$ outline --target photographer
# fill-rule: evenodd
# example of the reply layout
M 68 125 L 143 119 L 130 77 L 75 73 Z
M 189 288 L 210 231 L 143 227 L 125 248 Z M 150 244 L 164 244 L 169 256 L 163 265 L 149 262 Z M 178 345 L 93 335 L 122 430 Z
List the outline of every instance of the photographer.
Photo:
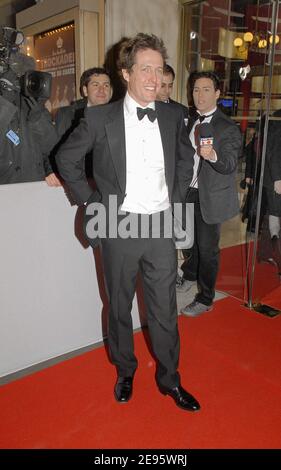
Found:
M 28 73 L 38 74 L 39 78 L 41 72 L 30 72 L 30 58 L 18 53 L 16 44 L 12 43 L 10 34 L 11 28 L 3 28 L 5 34 L 9 34 L 8 38 L 4 36 L 5 41 L 4 45 L 0 44 L 0 184 L 40 181 L 44 180 L 53 187 L 61 184 L 54 174 L 47 156 L 57 140 L 56 132 L 52 123 L 51 116 L 44 106 L 44 102 L 47 98 L 45 93 L 38 90 L 24 86 L 29 80 L 22 80 L 28 77 Z

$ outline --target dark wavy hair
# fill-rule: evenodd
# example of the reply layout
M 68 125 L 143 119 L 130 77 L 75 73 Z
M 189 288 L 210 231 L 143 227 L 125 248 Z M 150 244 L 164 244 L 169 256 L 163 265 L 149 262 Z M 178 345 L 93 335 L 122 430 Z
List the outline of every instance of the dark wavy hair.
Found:
M 198 72 L 196 71 L 192 73 L 189 78 L 189 83 L 191 90 L 192 91 L 193 91 L 195 83 L 198 79 L 203 78 L 207 78 L 211 79 L 214 85 L 215 92 L 216 91 L 220 89 L 220 80 L 218 76 L 215 72 L 211 71 L 204 71 Z
M 104 68 L 98 67 L 94 67 L 89 69 L 88 69 L 83 72 L 80 79 L 80 88 L 79 88 L 81 96 L 84 97 L 83 85 L 84 86 L 88 87 L 87 86 L 90 81 L 91 77 L 94 75 L 98 76 L 99 75 L 107 75 L 109 79 L 109 80 L 111 84 L 111 78 L 109 72 Z
M 119 65 L 120 69 L 125 69 L 128 71 L 130 71 L 135 63 L 135 60 L 137 52 L 142 50 L 151 49 L 159 52 L 162 56 L 164 64 L 167 58 L 167 51 L 165 46 L 163 40 L 152 34 L 138 33 L 136 36 L 126 41 L 120 51 L 119 61 Z
M 171 74 L 173 78 L 174 81 L 175 79 L 175 74 L 174 70 L 170 65 L 166 64 L 164 66 L 163 74 L 166 75 Z

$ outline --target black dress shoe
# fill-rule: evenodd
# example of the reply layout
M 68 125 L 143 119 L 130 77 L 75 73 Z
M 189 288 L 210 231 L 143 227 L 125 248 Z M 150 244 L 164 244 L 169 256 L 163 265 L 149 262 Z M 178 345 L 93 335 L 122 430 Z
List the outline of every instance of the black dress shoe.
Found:
M 170 389 L 162 387 L 159 387 L 159 389 L 162 394 L 171 396 L 174 400 L 177 406 L 184 410 L 189 411 L 199 411 L 200 409 L 200 405 L 198 401 L 190 394 L 179 385 L 180 386 Z
M 118 402 L 125 403 L 129 401 L 132 395 L 133 385 L 133 377 L 118 377 L 116 384 L 114 388 L 114 395 L 115 397 Z

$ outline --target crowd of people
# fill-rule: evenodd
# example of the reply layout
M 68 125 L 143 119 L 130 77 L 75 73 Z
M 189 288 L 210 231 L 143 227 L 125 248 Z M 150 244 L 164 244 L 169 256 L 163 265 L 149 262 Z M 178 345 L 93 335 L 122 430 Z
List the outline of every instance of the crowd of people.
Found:
M 102 203 L 109 220 L 111 197 L 117 200 L 117 223 L 124 225 L 129 216 L 134 215 L 140 224 L 135 236 L 126 239 L 119 234 L 111 238 L 109 226 L 105 237 L 87 235 L 94 247 L 101 246 L 106 286 L 109 299 L 108 339 L 111 359 L 117 370 L 117 380 L 113 390 L 117 402 L 127 402 L 132 398 L 134 378 L 138 363 L 134 350 L 131 311 L 138 272 L 142 277 L 148 325 L 152 347 L 157 362 L 156 381 L 160 392 L 171 397 L 177 406 L 186 411 L 199 411 L 199 401 L 183 387 L 178 369 L 180 348 L 177 318 L 176 290 L 186 293 L 196 281 L 199 290 L 193 301 L 182 309 L 181 314 L 194 317 L 212 309 L 219 263 L 219 245 L 221 224 L 240 212 L 236 183 L 237 165 L 241 149 L 241 134 L 238 126 L 217 107 L 220 94 L 220 81 L 215 72 L 193 72 L 188 82 L 193 98 L 193 111 L 171 99 L 175 74 L 173 68 L 167 64 L 167 52 L 162 40 L 153 35 L 140 33 L 132 38 L 126 38 L 121 45 L 118 58 L 119 74 L 123 81 L 123 97 L 112 101 L 113 87 L 110 70 L 94 67 L 83 72 L 80 82 L 81 99 L 58 108 L 54 123 L 43 101 L 27 97 L 12 87 L 0 88 L 0 120 L 1 124 L 0 184 L 46 180 L 50 186 L 65 184 L 77 205 L 84 206 L 85 218 L 93 214 L 92 205 Z M 182 277 L 177 276 L 177 255 L 172 232 L 168 237 L 165 232 L 165 220 L 176 204 L 194 204 L 194 242 L 192 247 L 184 251 L 185 258 L 181 267 Z M 280 158 L 276 158 L 276 163 L 268 172 L 268 195 L 270 215 L 280 218 L 281 178 Z M 279 133 L 275 133 L 273 155 L 278 154 Z M 148 227 L 148 236 L 142 236 L 143 223 Z M 159 220 L 157 237 L 154 232 L 156 215 Z M 280 226 L 273 237 L 279 238 Z M 183 230 L 189 221 L 183 219 Z

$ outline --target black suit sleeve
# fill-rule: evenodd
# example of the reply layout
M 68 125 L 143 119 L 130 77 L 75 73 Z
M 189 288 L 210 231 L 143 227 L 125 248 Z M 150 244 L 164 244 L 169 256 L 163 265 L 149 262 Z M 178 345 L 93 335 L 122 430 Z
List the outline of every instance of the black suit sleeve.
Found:
M 176 172 L 175 195 L 175 201 L 184 203 L 186 200 L 186 196 L 187 190 L 192 180 L 193 175 L 194 155 L 194 149 L 191 144 L 185 124 L 183 119 L 181 119 L 178 136 L 178 140 L 176 160 Z
M 280 153 L 281 146 L 281 123 L 277 120 L 272 127 L 272 131 L 269 127 L 268 137 L 267 154 L 267 163 L 269 167 L 270 172 L 270 176 L 273 183 L 276 181 L 281 180 L 281 151 Z M 269 152 L 268 150 L 269 147 Z
M 64 144 L 60 148 L 56 156 L 56 162 L 60 174 L 67 184 L 76 203 L 80 205 L 87 201 L 93 192 L 87 181 L 84 168 L 84 162 L 86 154 L 94 147 L 95 135 L 93 127 L 89 131 L 89 123 L 87 118 L 83 118 L 80 122 L 79 126 L 74 130 Z
M 72 111 L 70 107 L 63 107 L 58 109 L 56 114 L 55 117 L 55 125 L 57 133 L 59 138 L 61 138 L 69 128 L 71 125 L 72 115 Z
M 224 130 L 220 134 L 214 135 L 214 142 L 213 146 L 215 151 L 217 155 L 217 160 L 215 163 L 207 162 L 212 166 L 214 170 L 222 174 L 229 174 L 236 170 L 239 154 L 240 149 L 241 151 L 242 140 L 240 131 L 236 125 L 230 125 Z
M 40 147 L 42 154 L 48 155 L 51 151 L 57 141 L 57 135 L 55 127 L 52 121 L 50 113 L 44 108 L 42 108 L 39 118 L 35 121 L 30 122 L 30 128 L 34 137 L 34 138 Z
M 251 140 L 246 146 L 243 153 L 245 158 L 245 178 L 254 178 L 255 174 L 256 157 L 255 148 L 255 141 L 256 137 L 254 136 Z

